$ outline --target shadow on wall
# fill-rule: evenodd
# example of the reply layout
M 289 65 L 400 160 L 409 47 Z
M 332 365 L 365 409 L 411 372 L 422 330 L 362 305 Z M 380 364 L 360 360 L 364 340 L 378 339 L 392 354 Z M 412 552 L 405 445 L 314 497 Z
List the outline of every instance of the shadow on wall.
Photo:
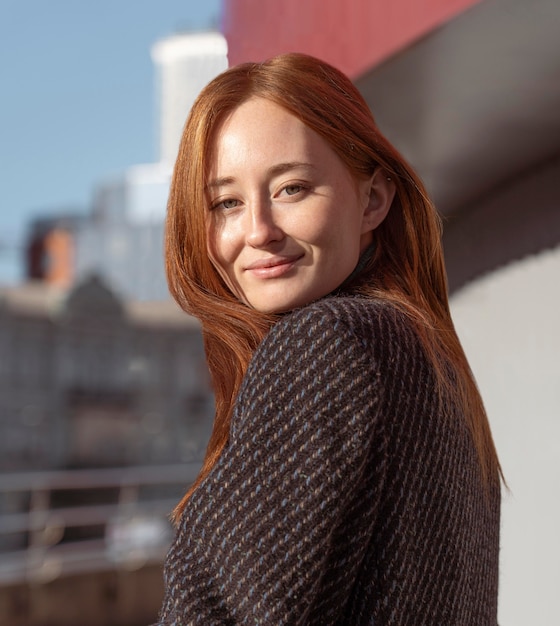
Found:
M 497 269 L 511 262 L 556 246 L 560 243 L 560 158 L 550 161 L 520 175 L 481 200 L 474 206 L 468 206 L 462 211 L 444 218 L 444 232 L 443 239 L 449 282 L 449 289 L 452 294 L 472 280 Z

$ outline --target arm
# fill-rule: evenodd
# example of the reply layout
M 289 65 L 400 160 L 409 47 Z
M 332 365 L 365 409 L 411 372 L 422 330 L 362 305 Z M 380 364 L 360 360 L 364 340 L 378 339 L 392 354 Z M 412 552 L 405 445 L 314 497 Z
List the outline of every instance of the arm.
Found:
M 376 514 L 376 503 L 383 477 L 384 443 L 377 414 L 380 386 L 372 357 L 362 341 L 329 307 L 314 306 L 295 313 L 279 322 L 259 347 L 247 373 L 234 412 L 231 442 L 212 472 L 192 496 L 169 555 L 166 573 L 167 596 L 164 608 L 165 624 L 307 624 L 314 613 L 322 615 L 322 624 L 333 622 L 346 603 Z M 353 510 L 364 505 L 363 475 L 366 470 L 377 479 L 377 495 L 368 490 L 367 514 Z

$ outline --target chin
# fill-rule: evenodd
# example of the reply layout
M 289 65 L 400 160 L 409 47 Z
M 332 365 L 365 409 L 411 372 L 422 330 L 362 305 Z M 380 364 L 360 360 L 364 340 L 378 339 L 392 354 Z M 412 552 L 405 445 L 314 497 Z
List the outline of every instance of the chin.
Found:
M 284 282 L 283 284 L 269 285 L 265 285 L 260 288 L 253 288 L 249 291 L 244 293 L 237 292 L 237 297 L 246 305 L 255 310 L 265 314 L 280 314 L 289 312 L 303 307 L 322 298 L 330 293 L 337 287 L 331 288 L 331 284 L 311 285 L 304 284 L 297 287 Z
M 280 314 L 287 313 L 291 311 L 305 306 L 321 298 L 327 294 L 319 294 L 309 297 L 296 297 L 288 299 L 279 299 L 275 301 L 274 299 L 259 299 L 259 301 L 248 305 L 252 308 L 262 313 L 271 314 Z
M 280 314 L 288 312 L 296 308 L 300 308 L 296 305 L 292 306 L 288 304 L 282 305 L 271 305 L 269 304 L 265 306 L 264 304 L 254 305 L 249 304 L 249 306 L 255 310 L 265 314 Z
M 262 313 L 268 314 L 285 313 L 302 306 L 307 303 L 299 300 L 285 300 L 287 299 L 279 300 L 258 298 L 260 299 L 251 301 L 247 299 L 242 300 L 247 306 Z

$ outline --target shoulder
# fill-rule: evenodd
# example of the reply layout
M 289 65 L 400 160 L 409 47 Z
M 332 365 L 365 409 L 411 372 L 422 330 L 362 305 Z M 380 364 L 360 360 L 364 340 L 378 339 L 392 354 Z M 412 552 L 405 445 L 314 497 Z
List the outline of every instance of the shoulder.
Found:
M 232 420 L 232 436 L 239 438 L 242 430 L 254 433 L 254 424 L 266 429 L 279 422 L 290 433 L 300 419 L 304 430 L 316 423 L 315 436 L 319 427 L 330 434 L 334 441 L 339 441 L 349 424 L 356 426 L 363 421 L 367 426 L 360 427 L 359 432 L 369 433 L 375 422 L 373 418 L 384 388 L 383 361 L 372 348 L 375 342 L 361 329 L 369 326 L 367 319 L 386 316 L 383 303 L 376 303 L 359 298 L 329 297 L 287 314 L 277 322 L 255 351 L 237 397 Z
M 339 347 L 343 344 L 350 348 L 354 345 L 359 347 L 374 346 L 379 350 L 396 348 L 402 343 L 416 342 L 416 333 L 411 319 L 388 301 L 357 296 L 330 296 L 289 313 L 276 323 L 262 343 L 258 352 L 270 350 L 271 346 L 286 343 L 296 345 L 301 349 L 313 350 L 327 341 L 335 342 Z
M 266 374 L 269 381 L 271 374 L 279 380 L 298 376 L 341 379 L 341 372 L 355 371 L 357 367 L 370 376 L 382 374 L 397 357 L 401 363 L 417 357 L 418 340 L 410 319 L 391 304 L 381 300 L 352 296 L 332 296 L 320 300 L 285 315 L 272 328 L 255 351 L 246 376 L 252 382 Z

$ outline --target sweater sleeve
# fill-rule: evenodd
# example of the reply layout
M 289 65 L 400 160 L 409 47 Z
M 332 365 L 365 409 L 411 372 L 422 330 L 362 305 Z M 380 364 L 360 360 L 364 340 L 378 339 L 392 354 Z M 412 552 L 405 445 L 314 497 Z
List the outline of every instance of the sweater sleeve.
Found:
M 382 483 L 385 451 L 378 409 L 382 385 L 376 365 L 360 334 L 329 305 L 315 305 L 294 313 L 278 322 L 256 351 L 247 373 L 234 410 L 230 442 L 216 466 L 191 497 L 166 563 L 166 595 L 160 624 L 312 624 L 312 615 L 321 615 L 320 624 L 335 623 L 348 600 L 377 512 L 376 507 Z M 377 493 L 363 493 L 361 478 L 365 471 L 378 475 Z M 367 497 L 367 512 L 362 508 Z

